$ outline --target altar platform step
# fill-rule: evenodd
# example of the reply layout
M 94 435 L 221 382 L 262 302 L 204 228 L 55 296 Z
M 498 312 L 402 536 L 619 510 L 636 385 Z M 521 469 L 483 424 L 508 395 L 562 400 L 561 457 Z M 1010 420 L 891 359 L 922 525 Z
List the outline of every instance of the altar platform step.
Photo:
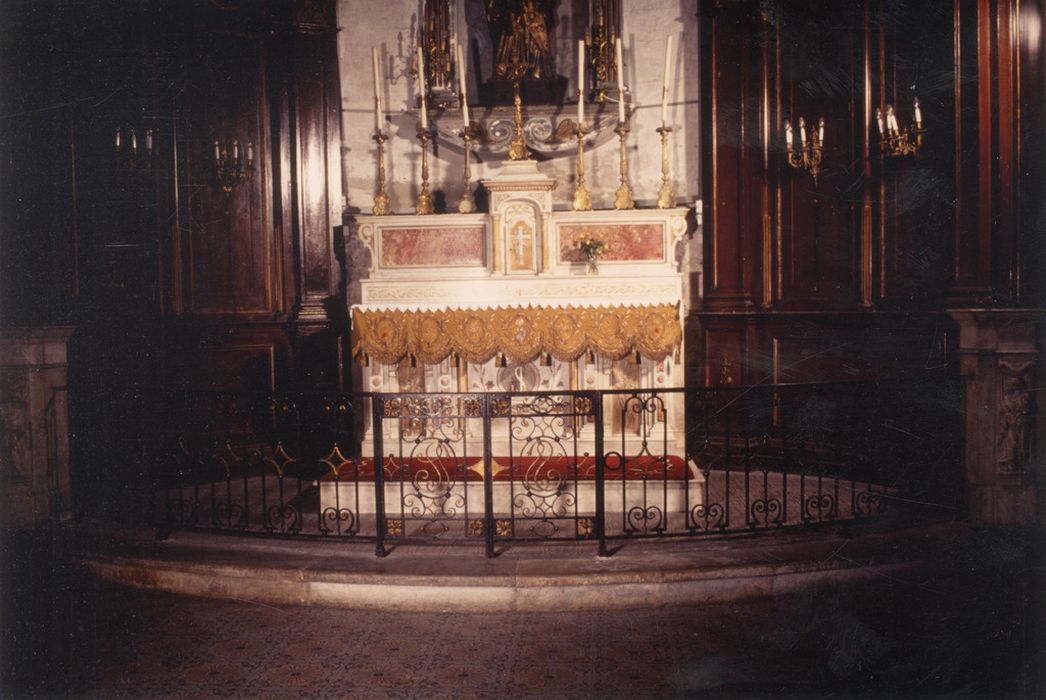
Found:
M 967 525 L 952 521 L 917 521 L 894 518 L 840 524 L 814 531 L 766 530 L 726 537 L 687 540 L 671 539 L 614 541 L 611 557 L 597 557 L 594 542 L 565 542 L 502 546 L 494 559 L 484 558 L 481 544 L 420 545 L 405 543 L 391 545 L 389 557 L 376 558 L 373 543 L 361 540 L 280 540 L 238 537 L 197 532 L 176 532 L 166 541 L 156 541 L 151 531 L 90 522 L 71 527 L 79 562 L 89 571 L 105 580 L 133 586 L 201 596 L 279 604 L 328 605 L 376 609 L 440 611 L 548 611 L 648 607 L 678 604 L 720 603 L 786 595 L 827 583 L 842 584 L 888 579 L 918 582 L 923 574 L 950 564 L 948 551 L 970 531 Z

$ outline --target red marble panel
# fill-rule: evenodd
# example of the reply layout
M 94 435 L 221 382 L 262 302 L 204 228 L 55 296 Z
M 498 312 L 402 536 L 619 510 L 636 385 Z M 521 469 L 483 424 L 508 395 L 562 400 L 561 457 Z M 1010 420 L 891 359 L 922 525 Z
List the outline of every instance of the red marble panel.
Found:
M 381 267 L 410 267 L 465 266 L 485 264 L 485 227 L 481 225 L 470 227 L 411 228 L 393 229 L 381 230 Z
M 559 261 L 565 263 L 578 263 L 586 260 L 577 243 L 583 238 L 591 237 L 603 240 L 606 246 L 600 258 L 601 261 L 660 261 L 664 259 L 663 225 L 656 223 L 642 224 L 578 224 L 564 225 L 559 228 L 560 240 Z

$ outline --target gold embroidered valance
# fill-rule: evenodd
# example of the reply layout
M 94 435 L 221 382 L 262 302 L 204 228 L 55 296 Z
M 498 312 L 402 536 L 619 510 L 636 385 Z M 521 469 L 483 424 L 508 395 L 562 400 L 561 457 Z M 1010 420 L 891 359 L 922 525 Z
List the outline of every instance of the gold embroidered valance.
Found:
M 680 344 L 682 329 L 676 304 L 641 306 L 585 307 L 520 307 L 481 309 L 417 310 L 375 310 L 353 309 L 353 354 L 357 357 L 367 356 L 383 364 L 395 364 L 411 355 L 423 364 L 437 364 L 454 353 L 469 363 L 482 364 L 501 352 L 513 363 L 534 361 L 543 351 L 560 361 L 574 361 L 589 350 L 612 359 L 621 359 L 635 350 L 648 359 L 662 360 Z

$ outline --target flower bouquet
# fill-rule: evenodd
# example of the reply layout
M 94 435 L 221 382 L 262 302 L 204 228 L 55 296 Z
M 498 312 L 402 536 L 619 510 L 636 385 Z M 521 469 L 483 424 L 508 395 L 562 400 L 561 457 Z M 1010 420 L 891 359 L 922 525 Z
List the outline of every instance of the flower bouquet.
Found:
M 604 251 L 606 244 L 602 239 L 586 236 L 578 241 L 578 245 L 587 262 L 588 270 L 593 273 L 598 272 L 598 261 Z

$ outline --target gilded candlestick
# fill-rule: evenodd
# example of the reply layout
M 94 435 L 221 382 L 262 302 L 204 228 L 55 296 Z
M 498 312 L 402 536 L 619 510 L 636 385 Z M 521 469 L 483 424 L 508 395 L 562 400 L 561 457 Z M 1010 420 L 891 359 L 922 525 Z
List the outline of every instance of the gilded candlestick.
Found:
M 634 204 L 633 193 L 628 181 L 628 170 L 626 146 L 625 138 L 629 131 L 627 123 L 620 120 L 615 130 L 619 136 L 620 142 L 620 184 L 616 192 L 614 205 L 615 209 L 621 210 L 634 209 Z
M 514 135 L 509 148 L 508 155 L 510 160 L 525 160 L 529 158 L 531 154 L 525 143 L 523 132 L 523 120 L 521 104 L 520 85 L 519 79 L 514 84 Z
M 378 188 L 374 198 L 372 213 L 378 216 L 383 216 L 391 213 L 390 200 L 387 191 L 386 174 L 384 152 L 384 144 L 388 139 L 381 131 L 377 131 L 373 138 L 377 144 L 378 178 Z
M 464 171 L 463 175 L 464 187 L 462 198 L 458 206 L 459 213 L 466 214 L 475 212 L 475 202 L 473 193 L 471 189 L 470 157 L 471 141 L 475 138 L 477 131 L 476 124 L 470 122 L 467 126 L 463 128 L 460 134 L 464 142 Z
M 675 204 L 675 197 L 670 185 L 669 178 L 669 169 L 668 138 L 672 130 L 670 127 L 663 125 L 656 130 L 661 135 L 662 155 L 662 182 L 659 192 L 656 206 L 661 209 L 672 208 Z
M 426 129 L 419 126 L 417 133 L 419 141 L 421 145 L 422 159 L 422 167 L 421 174 L 422 180 L 415 206 L 415 213 L 419 215 L 425 215 L 434 213 L 433 201 L 429 189 L 428 148 L 428 144 L 431 139 L 431 133 Z
M 577 124 L 576 134 L 578 142 L 577 159 L 577 184 L 574 193 L 572 207 L 574 211 L 588 211 L 592 209 L 592 205 L 589 194 L 585 185 L 585 169 L 583 143 L 584 135 L 588 132 L 582 124 Z

